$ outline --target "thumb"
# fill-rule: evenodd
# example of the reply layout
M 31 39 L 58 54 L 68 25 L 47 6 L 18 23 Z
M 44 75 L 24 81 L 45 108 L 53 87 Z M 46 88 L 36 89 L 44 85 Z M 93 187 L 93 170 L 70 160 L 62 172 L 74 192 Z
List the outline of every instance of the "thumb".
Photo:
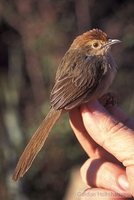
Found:
M 134 131 L 125 126 L 122 122 L 118 121 L 118 119 L 109 114 L 108 111 L 97 102 L 94 103 L 86 104 L 81 107 L 81 112 L 84 125 L 87 131 L 90 135 L 95 141 L 96 142 L 106 150 L 113 155 L 127 168 L 128 180 L 129 181 L 131 186 L 131 191 L 132 189 L 134 194 L 134 177 L 132 178 L 130 174 L 131 174 L 129 169 L 132 168 L 132 171 L 134 171 Z

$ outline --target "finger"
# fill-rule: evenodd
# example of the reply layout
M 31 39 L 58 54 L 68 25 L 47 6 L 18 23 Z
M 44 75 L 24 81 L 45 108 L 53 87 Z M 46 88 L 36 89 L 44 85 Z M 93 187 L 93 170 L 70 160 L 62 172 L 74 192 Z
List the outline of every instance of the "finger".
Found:
M 111 190 L 125 197 L 130 197 L 131 195 L 129 191 L 129 188 L 128 183 L 126 179 L 125 169 L 124 169 L 119 166 L 109 162 L 103 161 L 103 160 L 99 158 L 100 159 L 90 159 L 85 162 L 81 169 L 81 175 L 82 177 L 84 182 L 91 187 L 103 188 L 109 190 Z
M 122 123 L 118 121 L 113 117 L 97 102 L 87 105 L 83 105 L 81 109 L 82 117 L 84 125 L 87 131 L 90 135 L 96 142 L 110 153 L 116 157 L 119 161 L 123 163 L 124 166 L 128 166 L 133 164 L 134 162 L 134 131 L 128 128 Z
M 129 172 L 130 173 L 127 172 L 130 189 L 133 195 L 134 195 L 134 186 L 133 175 L 132 171 L 134 170 L 134 132 L 133 130 L 128 128 L 118 121 L 107 112 L 98 102 L 95 103 L 91 105 L 90 103 L 90 109 L 88 104 L 88 106 L 83 106 L 81 110 L 82 114 L 83 121 L 86 129 L 94 140 L 105 149 L 116 157 L 119 161 L 123 163 L 124 166 L 126 166 L 126 170 L 130 172 L 130 168 L 132 168 L 131 173 Z M 98 134 L 99 132 L 99 136 L 98 138 Z M 132 172 L 132 177 L 131 175 Z
M 115 193 L 115 192 L 100 188 L 90 188 L 92 189 L 87 189 L 83 192 L 79 192 L 78 197 L 79 200 L 103 200 L 101 199 L 106 200 L 125 200 L 127 199 L 123 197 L 117 193 Z
M 129 183 L 129 187 L 131 192 L 134 198 L 134 165 L 131 166 L 129 166 L 126 168 L 126 172 L 128 179 Z
M 90 136 L 87 132 L 85 128 L 84 127 L 80 112 L 78 108 L 76 108 L 74 109 L 69 112 L 70 120 L 69 119 L 70 123 L 70 124 L 78 140 L 82 146 L 83 148 L 90 157 L 91 157 L 95 156 L 96 152 L 96 149 L 98 145 L 95 142 Z
M 78 140 L 85 151 L 88 155 L 90 157 L 102 157 L 112 162 L 118 162 L 112 154 L 110 154 L 106 151 L 91 138 L 89 134 L 86 130 L 83 124 L 83 122 L 81 116 L 80 111 L 77 107 L 69 112 L 70 120 L 70 124 Z
M 134 129 L 134 119 L 130 119 L 126 114 L 127 113 L 125 113 L 117 106 L 108 106 L 107 108 L 110 113 L 120 121 L 121 121 L 127 126 L 132 129 Z
M 112 106 L 107 110 L 111 111 L 109 112 L 118 118 L 118 119 L 124 122 L 125 122 L 126 125 L 130 128 L 134 129 L 134 119 L 129 119 L 128 117 L 119 107 L 115 106 Z M 129 166 L 128 168 L 127 166 L 126 173 L 130 183 L 130 192 L 131 190 L 134 197 L 133 187 L 134 189 L 134 166 Z

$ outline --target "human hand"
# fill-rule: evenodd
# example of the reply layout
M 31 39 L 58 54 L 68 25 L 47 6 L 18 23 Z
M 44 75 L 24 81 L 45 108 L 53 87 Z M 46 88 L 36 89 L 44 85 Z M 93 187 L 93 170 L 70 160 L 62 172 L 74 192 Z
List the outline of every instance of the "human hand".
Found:
M 83 200 L 88 199 L 103 199 L 107 200 L 116 199 L 126 199 L 126 197 L 130 199 L 130 195 L 134 195 L 134 130 L 134 120 L 130 119 L 116 106 L 112 107 L 107 110 L 99 103 L 95 102 L 96 103 L 85 104 L 79 109 L 77 108 L 71 111 L 70 112 L 70 120 L 71 126 L 75 133 L 79 141 L 86 152 L 90 157 L 81 168 L 81 174 L 83 179 L 90 188 L 83 193 Z

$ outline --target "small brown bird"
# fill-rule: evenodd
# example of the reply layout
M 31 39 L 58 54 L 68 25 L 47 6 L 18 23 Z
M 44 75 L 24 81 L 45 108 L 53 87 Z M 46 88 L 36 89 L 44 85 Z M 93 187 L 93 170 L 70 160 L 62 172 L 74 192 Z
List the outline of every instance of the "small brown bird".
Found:
M 31 166 L 33 161 L 43 146 L 45 141 L 48 136 L 51 129 L 61 115 L 62 111 L 68 111 L 86 102 L 93 101 L 101 97 L 105 93 L 106 93 L 114 78 L 116 73 L 117 67 L 111 54 L 110 49 L 111 45 L 121 42 L 116 39 L 109 39 L 107 34 L 98 29 L 93 29 L 77 37 L 73 42 L 69 49 L 65 54 L 59 66 L 56 74 L 55 83 L 50 96 L 51 102 L 51 108 L 49 112 L 35 133 L 26 147 L 19 160 L 13 176 L 13 178 L 15 181 L 24 175 Z

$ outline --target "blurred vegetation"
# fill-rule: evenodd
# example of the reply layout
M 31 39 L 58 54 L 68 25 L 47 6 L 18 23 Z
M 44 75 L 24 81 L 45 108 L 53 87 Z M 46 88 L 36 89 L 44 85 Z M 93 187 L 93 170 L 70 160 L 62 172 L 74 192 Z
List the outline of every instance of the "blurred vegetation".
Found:
M 123 43 L 113 48 L 113 53 L 119 66 L 119 72 L 113 85 L 113 90 L 119 94 L 121 107 L 131 116 L 134 114 L 134 89 L 133 85 L 134 69 L 133 64 L 134 32 L 134 0 L 113 0 L 109 1 L 105 0 L 102 1 L 92 0 L 15 0 L 0 0 L 0 111 L 0 200 L 41 200 L 45 199 L 52 200 L 59 200 L 64 198 L 69 179 L 70 172 L 73 166 L 81 164 L 87 157 L 81 148 L 69 127 L 67 116 L 60 120 L 47 141 L 46 146 L 39 155 L 29 172 L 21 181 L 16 183 L 11 180 L 11 175 L 20 154 L 31 136 L 49 109 L 49 94 L 54 82 L 55 71 L 62 57 L 68 48 L 75 36 L 83 32 L 96 27 L 103 29 L 112 38 L 122 39 Z

